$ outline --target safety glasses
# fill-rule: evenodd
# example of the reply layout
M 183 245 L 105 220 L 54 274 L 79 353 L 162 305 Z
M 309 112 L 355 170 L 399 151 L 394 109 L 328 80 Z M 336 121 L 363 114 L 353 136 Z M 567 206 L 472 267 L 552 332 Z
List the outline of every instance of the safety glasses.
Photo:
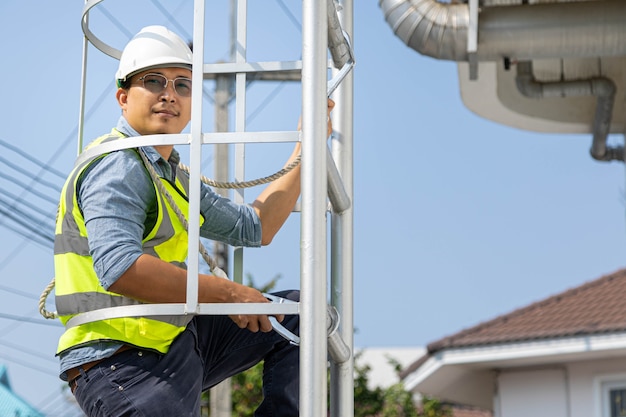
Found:
M 174 79 L 170 79 L 160 74 L 150 73 L 138 78 L 143 83 L 143 87 L 149 91 L 156 94 L 160 93 L 166 89 L 169 81 L 171 82 L 176 94 L 182 97 L 190 97 L 192 83 L 191 79 L 183 77 L 178 77 Z

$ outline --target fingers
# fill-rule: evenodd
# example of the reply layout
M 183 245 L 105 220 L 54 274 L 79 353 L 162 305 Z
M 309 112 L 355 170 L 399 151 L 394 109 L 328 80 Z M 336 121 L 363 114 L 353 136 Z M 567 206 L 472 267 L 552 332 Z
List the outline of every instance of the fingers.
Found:
M 273 328 L 269 320 L 268 316 L 264 315 L 238 315 L 236 316 L 230 316 L 230 317 L 240 329 L 246 329 L 254 333 L 261 331 L 265 333 L 270 332 Z M 282 318 L 278 321 L 282 321 Z
M 332 120 L 330 116 L 330 114 L 333 109 L 335 105 L 335 103 L 333 100 L 329 98 L 328 101 L 328 116 L 327 121 L 328 125 L 327 130 L 327 136 L 331 135 L 333 130 L 332 125 Z
M 327 111 L 328 117 L 327 119 L 328 123 L 328 135 L 329 137 L 332 132 L 332 122 L 330 118 L 330 114 L 331 112 L 334 108 L 335 107 L 335 103 L 332 99 L 328 98 L 327 103 L 328 113 Z M 302 116 L 300 116 L 298 121 L 297 130 L 301 130 L 302 126 Z

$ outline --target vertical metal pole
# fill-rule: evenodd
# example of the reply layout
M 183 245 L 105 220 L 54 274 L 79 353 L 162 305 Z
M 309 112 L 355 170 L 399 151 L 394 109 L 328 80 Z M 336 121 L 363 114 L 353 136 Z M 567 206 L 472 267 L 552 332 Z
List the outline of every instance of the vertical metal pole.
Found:
M 224 132 L 228 131 L 228 103 L 230 96 L 230 92 L 231 76 L 221 74 L 216 77 L 215 110 L 215 130 L 218 132 Z M 232 413 L 232 408 L 231 379 L 228 378 L 218 384 L 210 390 L 210 395 L 211 417 L 230 417 Z M 214 178 L 218 181 L 228 181 L 229 159 L 229 144 L 214 144 Z M 228 269 L 229 261 L 228 257 L 229 249 L 227 245 L 216 241 L 214 244 L 214 251 L 216 262 L 228 276 Z M 223 189 L 217 189 L 214 191 L 223 196 L 228 196 L 228 191 Z
M 326 371 L 327 367 L 326 300 L 327 293 L 326 222 L 327 181 L 326 176 L 326 130 L 327 106 L 326 102 L 327 36 L 327 2 L 318 0 L 303 0 L 302 97 L 302 181 L 301 250 L 300 367 L 300 417 L 319 417 L 327 414 L 327 384 Z
M 230 99 L 232 79 L 231 75 L 219 74 L 216 78 L 215 107 L 215 132 L 225 132 L 229 130 L 229 117 L 228 104 Z M 232 413 L 232 386 L 231 379 L 229 378 L 214 386 L 210 391 L 210 408 L 212 417 L 230 417 Z M 229 144 L 214 144 L 214 173 L 216 181 L 227 181 L 229 170 Z M 227 245 L 216 241 L 214 245 L 214 253 L 218 264 L 228 276 L 229 256 L 229 249 Z M 230 0 L 230 9 L 231 32 L 229 40 L 231 47 L 231 60 L 234 56 L 233 46 L 235 43 L 235 37 L 233 32 L 235 27 L 234 16 L 234 0 Z M 228 190 L 216 189 L 217 193 L 223 196 L 228 196 Z
M 89 42 L 86 36 L 83 34 L 83 50 L 82 59 L 81 82 L 81 86 L 79 108 L 78 134 L 77 141 L 77 155 L 81 154 L 83 147 L 84 125 L 85 111 L 86 89 L 87 56 L 88 54 L 88 46 Z M 88 13 L 83 19 L 88 19 Z
M 199 244 L 200 188 L 202 139 L 202 101 L 204 53 L 204 0 L 195 0 L 194 5 L 194 28 L 193 39 L 194 51 L 193 55 L 192 92 L 191 136 L 190 151 L 189 209 L 188 249 L 187 292 L 185 308 L 187 312 L 196 312 L 198 303 Z
M 344 213 L 332 215 L 331 232 L 331 302 L 337 309 L 341 318 L 340 327 L 340 335 L 349 348 L 354 352 L 353 339 L 353 209 L 354 205 L 353 176 L 353 71 L 340 84 L 333 97 L 336 103 L 333 120 L 334 137 L 331 143 L 331 149 L 343 181 L 344 187 L 353 204 Z M 331 374 L 330 409 L 332 417 L 354 416 L 354 364 L 353 359 L 340 364 L 331 362 Z M 342 0 L 343 9 L 339 15 L 343 28 L 354 43 L 353 35 L 353 0 Z
M 233 44 L 236 63 L 245 63 L 247 58 L 246 56 L 247 40 L 247 0 L 238 0 L 236 13 L 237 17 L 236 34 L 236 42 Z M 244 132 L 246 129 L 246 73 L 237 73 L 235 81 L 236 96 L 235 109 L 235 132 Z M 245 181 L 245 144 L 234 144 L 235 152 L 235 181 Z M 240 284 L 243 280 L 243 247 L 234 248 L 233 279 Z M 237 189 L 234 193 L 234 201 L 241 204 L 244 203 L 244 189 Z

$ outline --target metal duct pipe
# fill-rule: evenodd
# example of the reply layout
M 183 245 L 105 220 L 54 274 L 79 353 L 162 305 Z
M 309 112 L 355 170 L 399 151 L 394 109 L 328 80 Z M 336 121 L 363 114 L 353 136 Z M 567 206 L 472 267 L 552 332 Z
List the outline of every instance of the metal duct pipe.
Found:
M 489 7 L 482 8 L 477 19 L 477 38 L 478 44 L 476 55 L 477 61 L 493 61 L 508 57 L 520 60 L 526 59 L 577 57 L 618 56 L 626 55 L 626 24 L 626 2 L 618 0 L 596 1 Z M 467 49 L 470 17 L 469 6 L 465 4 L 441 3 L 435 0 L 379 0 L 379 5 L 383 11 L 386 20 L 398 37 L 410 47 L 423 54 L 434 58 L 468 62 L 469 56 Z
M 550 82 L 539 82 L 534 77 L 531 62 L 517 62 L 516 85 L 521 94 L 527 97 L 539 99 L 546 98 L 559 98 L 589 96 L 597 96 L 597 104 L 593 124 L 593 139 L 590 153 L 593 158 L 601 161 L 624 160 L 624 147 L 611 148 L 606 145 L 611 122 L 614 101 L 615 99 L 616 87 L 613 81 L 604 77 L 597 77 L 581 80 Z
M 328 26 L 327 30 L 328 34 L 328 42 L 331 55 L 334 64 L 337 69 L 342 68 L 347 62 L 355 60 L 354 59 L 348 37 L 348 36 L 343 30 L 339 19 L 338 12 L 341 6 L 339 4 L 337 0 L 327 0 L 327 8 Z

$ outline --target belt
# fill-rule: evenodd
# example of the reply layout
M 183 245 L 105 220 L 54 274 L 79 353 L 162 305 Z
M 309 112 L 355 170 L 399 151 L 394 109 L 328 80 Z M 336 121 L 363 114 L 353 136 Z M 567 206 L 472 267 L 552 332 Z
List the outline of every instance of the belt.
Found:
M 78 378 L 82 376 L 82 374 L 86 372 L 95 366 L 104 361 L 110 357 L 101 359 L 85 363 L 78 366 L 70 369 L 66 371 L 68 382 L 70 389 L 73 394 L 77 386 L 77 382 Z M 116 351 L 111 357 L 125 351 L 136 348 L 135 346 L 125 344 Z

